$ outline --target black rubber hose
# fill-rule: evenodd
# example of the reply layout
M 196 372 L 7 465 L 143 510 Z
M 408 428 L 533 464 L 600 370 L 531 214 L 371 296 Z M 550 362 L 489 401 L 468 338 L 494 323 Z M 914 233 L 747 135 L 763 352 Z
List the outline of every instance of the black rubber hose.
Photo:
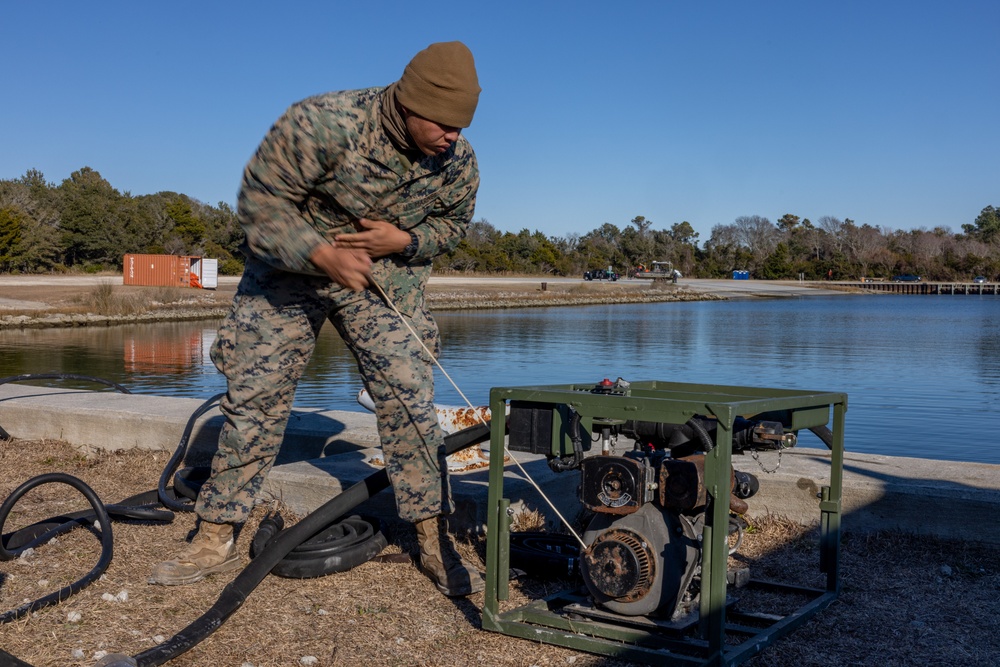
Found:
M 314 578 L 347 571 L 376 557 L 388 544 L 378 519 L 374 517 L 364 517 L 355 515 L 340 520 L 292 550 L 271 570 L 272 574 L 287 578 Z M 273 519 L 264 519 L 254 537 L 251 552 L 252 557 L 264 550 L 268 542 L 281 530 L 280 514 Z
M 832 451 L 834 444 L 834 439 L 832 430 L 825 426 L 810 427 L 809 430 L 813 433 Z
M 9 550 L 22 550 L 43 544 L 53 537 L 66 532 L 80 525 L 92 524 L 97 517 L 95 510 L 85 510 L 45 519 L 0 537 L 0 545 Z M 175 513 L 166 510 L 158 509 L 157 491 L 148 491 L 125 499 L 118 503 L 104 506 L 111 518 L 128 519 L 149 522 L 172 522 Z
M 702 450 L 706 453 L 709 453 L 714 447 L 714 442 L 706 429 L 699 419 L 693 417 L 685 423 L 695 432 L 702 446 Z
M 236 578 L 227 585 L 214 605 L 200 617 L 167 641 L 134 657 L 139 667 L 148 667 L 162 664 L 191 649 L 211 634 L 242 606 L 243 602 L 280 561 L 296 546 L 308 540 L 355 507 L 390 485 L 387 472 L 383 469 L 348 488 L 293 526 L 278 533 Z M 445 454 L 451 454 L 483 440 L 490 432 L 489 425 L 479 425 L 445 436 Z
M 111 387 L 124 394 L 131 394 L 130 390 L 120 384 L 104 379 L 91 376 L 66 373 L 46 373 L 44 374 L 25 374 L 0 378 L 0 385 L 12 382 L 18 382 L 48 379 L 73 380 L 91 382 Z
M 39 609 L 59 603 L 89 585 L 107 569 L 113 557 L 113 533 L 110 517 L 151 522 L 171 522 L 175 516 L 172 512 L 159 509 L 156 490 L 136 495 L 112 505 L 105 505 L 88 485 L 77 478 L 63 473 L 51 473 L 30 479 L 13 492 L 0 507 L 0 560 L 9 560 L 29 549 L 45 544 L 57 536 L 83 525 L 100 525 L 102 552 L 97 565 L 80 580 L 54 593 L 0 615 L 0 624 L 7 623 Z M 91 505 L 91 509 L 46 519 L 4 535 L 2 530 L 14 506 L 29 490 L 48 483 L 65 483 L 80 491 Z M 81 379 L 114 386 L 124 393 L 130 393 L 124 387 L 98 378 L 65 374 L 31 374 L 0 379 L 0 384 L 16 380 L 35 379 Z M 169 489 L 168 496 L 174 493 Z
M 186 425 L 177 447 L 163 470 L 158 483 L 159 500 L 166 507 L 172 510 L 182 512 L 194 512 L 194 503 L 178 500 L 176 494 L 168 494 L 167 489 L 172 477 L 186 455 L 192 431 L 198 418 L 215 406 L 224 393 L 219 393 L 207 400 L 193 412 Z
M 583 451 L 582 438 L 580 431 L 581 415 L 575 410 L 571 410 L 571 416 L 569 426 L 570 436 L 574 451 L 573 456 L 559 457 L 549 459 L 548 464 L 550 468 L 553 472 L 559 473 L 579 468 L 583 459 Z
M 0 624 L 15 620 L 39 609 L 56 604 L 78 592 L 95 581 L 110 565 L 113 555 L 113 532 L 109 515 L 104 505 L 93 490 L 80 479 L 64 473 L 48 473 L 31 479 L 20 486 L 0 505 L 0 534 L 12 508 L 25 493 L 41 485 L 51 483 L 61 483 L 66 484 L 78 490 L 92 506 L 101 535 L 101 555 L 95 567 L 80 579 L 54 593 L 25 604 L 0 616 Z M 0 544 L 0 560 L 12 560 L 25 550 L 27 546 L 11 550 Z M 55 534 L 57 530 L 49 530 L 48 534 Z
M 313 578 L 349 570 L 377 556 L 387 545 L 387 541 L 381 530 L 379 519 L 372 517 L 351 516 L 333 523 L 322 531 L 293 549 L 270 571 L 274 575 L 290 578 Z M 265 550 L 269 542 L 285 527 L 281 515 L 277 513 L 263 520 L 254 536 L 251 546 L 251 558 Z M 186 468 L 175 474 L 174 489 L 193 498 L 197 496 L 197 480 L 203 473 L 206 477 L 208 470 Z M 477 441 L 474 433 L 470 443 Z M 486 437 L 488 430 L 479 431 Z M 188 479 L 183 478 L 181 474 L 188 475 Z
M 61 473 L 51 473 L 27 481 L 10 496 L 0 508 L 0 560 L 8 560 L 19 555 L 29 548 L 34 548 L 46 543 L 55 537 L 80 526 L 97 524 L 101 526 L 102 540 L 102 557 L 95 569 L 78 582 L 55 593 L 0 616 L 0 624 L 11 621 L 35 610 L 61 602 L 84 588 L 107 569 L 113 557 L 113 544 L 109 547 L 111 530 L 109 518 L 128 519 L 149 522 L 171 522 L 174 517 L 173 512 L 157 509 L 157 491 L 150 491 L 127 498 L 118 504 L 103 505 L 95 493 L 92 497 L 85 495 L 92 505 L 91 509 L 45 519 L 8 534 L 2 535 L 2 529 L 12 509 L 21 496 L 32 488 L 55 481 L 64 482 L 82 491 L 81 485 L 89 489 L 86 484 L 74 477 Z M 0 660 L 0 667 L 6 665 Z
M 293 526 L 279 533 L 261 553 L 227 585 L 214 605 L 200 617 L 167 641 L 135 656 L 137 664 L 141 667 L 160 665 L 191 649 L 215 631 L 234 613 L 238 610 L 249 595 L 284 557 L 296 546 L 307 540 L 354 507 L 390 485 L 386 470 L 381 470 L 350 487 Z
M 0 649 L 0 667 L 31 667 L 33 666 Z
M 179 469 L 173 476 L 173 490 L 179 500 L 186 498 L 192 501 L 196 501 L 202 485 L 207 481 L 211 473 L 211 467 L 187 467 Z

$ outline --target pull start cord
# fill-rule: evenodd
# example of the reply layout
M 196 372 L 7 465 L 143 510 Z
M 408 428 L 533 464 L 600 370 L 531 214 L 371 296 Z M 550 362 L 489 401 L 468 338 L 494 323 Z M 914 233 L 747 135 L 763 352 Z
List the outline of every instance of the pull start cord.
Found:
M 422 348 L 452 386 L 458 393 L 472 411 L 478 421 L 483 425 L 489 426 L 459 387 L 424 343 L 420 337 L 383 289 L 374 279 L 370 277 L 370 283 L 404 324 L 409 332 Z M 538 493 L 580 545 L 582 550 L 586 550 L 587 546 L 578 534 L 521 464 L 504 445 L 504 452 L 517 467 L 529 483 Z

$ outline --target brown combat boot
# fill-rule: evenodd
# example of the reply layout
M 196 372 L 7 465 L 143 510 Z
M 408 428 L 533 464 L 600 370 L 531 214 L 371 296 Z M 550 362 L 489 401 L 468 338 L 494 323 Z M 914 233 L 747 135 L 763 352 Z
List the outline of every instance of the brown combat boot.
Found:
M 162 562 L 155 566 L 148 580 L 149 584 L 172 585 L 184 585 L 196 582 L 213 573 L 225 572 L 240 568 L 241 562 L 234 549 L 233 524 L 217 524 L 200 520 L 199 530 L 192 540 L 175 559 Z
M 485 589 L 485 584 L 478 570 L 460 556 L 452 539 L 443 525 L 441 516 L 421 521 L 415 524 L 420 551 L 421 568 L 432 580 L 440 592 L 449 597 L 458 597 L 480 592 Z

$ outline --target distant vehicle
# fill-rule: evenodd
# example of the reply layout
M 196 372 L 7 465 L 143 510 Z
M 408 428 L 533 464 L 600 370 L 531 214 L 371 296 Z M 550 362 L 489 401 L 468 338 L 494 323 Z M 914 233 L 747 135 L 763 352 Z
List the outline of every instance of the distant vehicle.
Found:
M 973 280 L 974 283 L 978 283 L 982 284 L 987 282 L 986 278 L 983 276 L 976 276 Z
M 595 269 L 584 273 L 583 277 L 584 281 L 601 280 L 617 281 L 619 278 L 619 274 L 615 272 L 610 272 L 604 269 Z
M 635 278 L 646 279 L 673 279 L 682 278 L 682 273 L 675 269 L 674 270 L 671 262 L 662 262 L 654 261 L 650 270 L 638 270 L 633 274 Z
M 892 282 L 919 282 L 923 279 L 919 276 L 911 274 L 902 274 L 891 277 Z

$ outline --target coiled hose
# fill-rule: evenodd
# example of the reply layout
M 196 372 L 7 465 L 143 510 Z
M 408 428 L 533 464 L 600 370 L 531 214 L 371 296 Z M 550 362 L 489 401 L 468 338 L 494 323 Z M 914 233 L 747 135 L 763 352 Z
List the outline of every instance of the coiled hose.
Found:
M 78 580 L 55 592 L 24 604 L 13 610 L 0 614 L 0 625 L 15 620 L 41 608 L 57 604 L 85 588 L 105 572 L 113 557 L 113 531 L 110 517 L 147 521 L 172 521 L 175 515 L 171 512 L 155 509 L 156 495 L 148 493 L 128 498 L 119 503 L 106 506 L 88 485 L 76 477 L 63 473 L 48 473 L 30 479 L 17 488 L 0 506 L 0 561 L 12 560 L 27 550 L 45 544 L 53 538 L 82 525 L 90 525 L 97 528 L 101 537 L 101 554 L 94 568 Z M 14 506 L 29 491 L 40 486 L 55 483 L 66 484 L 80 492 L 91 506 L 91 510 L 72 513 L 38 522 L 6 535 L 3 534 L 3 528 Z M 47 373 L 11 376 L 0 379 L 0 385 L 12 382 L 58 379 L 90 382 L 111 387 L 122 393 L 130 394 L 129 390 L 121 385 L 104 379 L 84 375 Z M 0 436 L 10 437 L 1 427 Z
M 354 484 L 293 526 L 279 532 L 265 544 L 264 548 L 223 590 L 215 604 L 201 616 L 166 642 L 134 656 L 135 664 L 141 667 L 160 665 L 189 650 L 206 638 L 239 609 L 249 595 L 282 559 L 298 545 L 307 541 L 352 509 L 390 485 L 387 472 L 383 469 Z M 467 429 L 445 436 L 445 454 L 449 455 L 483 440 L 491 432 L 488 425 L 478 425 Z
M 210 398 L 194 411 L 188 421 L 177 447 L 165 466 L 159 479 L 157 488 L 159 501 L 167 508 L 180 512 L 194 512 L 194 503 L 189 500 L 178 499 L 179 494 L 170 493 L 168 485 L 187 453 L 190 437 L 197 419 L 217 405 L 224 393 L 219 393 Z M 208 478 L 208 471 L 196 468 L 188 470 L 189 474 L 182 479 L 174 479 L 176 488 L 191 488 L 190 483 L 198 479 L 203 480 Z
M 352 516 L 331 524 L 324 530 L 295 546 L 272 570 L 274 575 L 291 578 L 312 578 L 348 570 L 373 558 L 387 546 L 387 541 L 380 529 L 380 522 L 376 518 Z M 179 467 L 186 457 L 191 434 L 196 420 L 215 405 L 224 394 L 220 393 L 207 400 L 192 414 L 176 449 L 164 468 L 158 482 L 158 498 L 163 505 L 177 512 L 193 512 L 200 487 L 211 476 L 209 467 Z M 251 556 L 261 553 L 273 536 L 282 530 L 284 523 L 280 513 L 262 520 L 252 541 Z
M 45 544 L 55 537 L 82 525 L 91 525 L 100 532 L 102 547 L 101 555 L 95 567 L 80 579 L 54 593 L 24 604 L 13 610 L 0 614 L 0 625 L 15 620 L 39 609 L 59 603 L 87 587 L 105 572 L 113 557 L 113 531 L 111 525 L 111 518 L 159 522 L 171 522 L 175 516 L 172 512 L 155 509 L 156 505 L 146 504 L 157 499 L 152 491 L 130 497 L 117 504 L 105 505 L 91 488 L 77 477 L 63 473 L 49 473 L 31 478 L 15 490 L 0 506 L 0 535 L 13 506 L 29 491 L 44 484 L 63 483 L 76 489 L 87 499 L 92 509 L 43 520 L 0 538 L 0 561 L 13 560 L 29 549 Z
M 387 472 L 380 470 L 352 486 L 288 529 L 284 529 L 280 515 L 263 520 L 253 544 L 253 560 L 223 591 L 216 603 L 204 614 L 168 641 L 133 657 L 114 654 L 101 661 L 102 665 L 160 665 L 189 650 L 210 635 L 237 610 L 268 573 L 294 577 L 318 576 L 346 569 L 374 557 L 386 544 L 374 520 L 355 517 L 336 523 L 347 512 L 390 485 Z M 216 404 L 222 394 L 217 394 L 201 405 L 190 417 L 177 448 L 165 467 L 156 490 L 133 496 L 113 505 L 105 505 L 91 488 L 79 479 L 65 473 L 50 473 L 33 478 L 20 486 L 0 506 L 0 560 L 12 560 L 29 548 L 40 545 L 77 526 L 87 524 L 98 527 L 101 534 L 102 550 L 98 563 L 83 578 L 56 592 L 0 615 L 0 624 L 12 621 L 36 610 L 59 603 L 92 583 L 107 569 L 113 558 L 112 517 L 146 521 L 173 521 L 174 512 L 155 509 L 157 503 L 176 511 L 193 512 L 192 496 L 197 494 L 198 479 L 206 475 L 203 469 L 186 469 L 188 478 L 176 472 L 187 451 L 195 421 Z M 69 514 L 35 523 L 8 535 L 2 535 L 2 528 L 14 505 L 31 489 L 50 483 L 65 483 L 80 491 L 91 505 L 91 510 Z M 482 424 L 445 436 L 445 456 L 487 439 L 490 433 L 489 425 Z M 94 377 L 68 374 L 36 374 L 1 378 L 0 383 L 44 379 L 69 379 L 101 383 L 127 393 L 131 393 L 120 385 Z M 0 666 L 32 667 L 0 649 Z M 173 475 L 176 487 L 166 486 Z M 0 428 L 0 436 L 8 437 Z
M 0 534 L 12 508 L 25 493 L 38 486 L 50 483 L 61 483 L 69 485 L 82 493 L 93 509 L 94 525 L 99 526 L 102 546 L 101 557 L 93 569 L 77 581 L 55 592 L 0 615 L 0 624 L 12 621 L 36 610 L 56 604 L 81 590 L 97 579 L 110 565 L 113 554 L 113 533 L 109 516 L 106 508 L 97 495 L 89 486 L 77 478 L 63 473 L 51 473 L 34 478 L 24 483 L 11 494 L 0 507 Z M 20 547 L 7 545 L 0 540 L 0 560 L 7 561 L 12 560 L 32 546 L 44 543 L 78 525 L 79 521 L 72 520 L 47 530 L 42 526 L 38 526 L 41 534 Z

